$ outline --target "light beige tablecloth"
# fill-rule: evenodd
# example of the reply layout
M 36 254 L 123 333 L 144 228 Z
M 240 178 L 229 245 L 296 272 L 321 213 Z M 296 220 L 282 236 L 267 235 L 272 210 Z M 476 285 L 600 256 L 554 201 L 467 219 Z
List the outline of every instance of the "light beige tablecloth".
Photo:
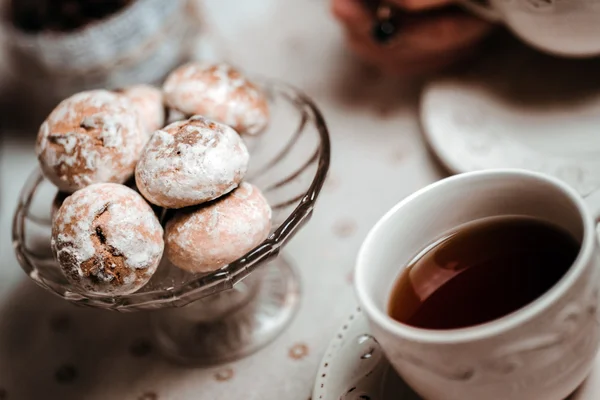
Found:
M 333 156 L 330 176 L 311 222 L 290 244 L 286 253 L 300 269 L 303 294 L 300 311 L 289 328 L 276 341 L 252 356 L 231 364 L 209 369 L 185 369 L 168 364 L 149 343 L 150 332 L 142 315 L 112 313 L 74 307 L 40 289 L 28 281 L 15 260 L 10 243 L 10 220 L 20 187 L 35 163 L 32 144 L 34 135 L 23 136 L 16 132 L 2 132 L 0 222 L 0 400 L 63 399 L 191 400 L 196 399 L 233 400 L 237 399 L 306 400 L 310 397 L 317 366 L 332 335 L 355 306 L 351 283 L 354 258 L 363 237 L 381 215 L 403 197 L 442 176 L 426 151 L 417 121 L 418 84 L 403 84 L 379 76 L 359 66 L 343 48 L 342 32 L 330 16 L 327 0 L 207 0 L 209 37 L 221 44 L 210 51 L 211 57 L 223 58 L 253 72 L 287 81 L 301 88 L 314 98 L 323 111 L 332 135 Z

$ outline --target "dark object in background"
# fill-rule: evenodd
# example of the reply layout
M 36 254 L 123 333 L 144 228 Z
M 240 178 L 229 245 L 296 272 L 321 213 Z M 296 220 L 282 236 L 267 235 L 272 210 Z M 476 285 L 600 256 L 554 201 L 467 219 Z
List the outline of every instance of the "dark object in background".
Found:
M 390 6 L 383 3 L 377 7 L 375 15 L 376 15 L 376 21 L 373 25 L 371 35 L 376 42 L 383 44 L 387 43 L 393 39 L 397 31 L 397 20 L 395 17 L 395 10 Z
M 398 20 L 397 16 L 398 10 L 385 2 L 381 0 L 363 0 L 363 4 L 375 18 L 371 30 L 371 36 L 374 41 L 380 44 L 387 44 L 394 38 L 397 32 Z
M 74 31 L 96 21 L 101 20 L 121 10 L 130 4 L 135 0 L 10 0 L 9 9 L 9 17 L 15 27 L 25 32 L 36 33 L 48 31 L 57 32 L 69 32 Z
M 421 23 L 424 20 L 437 18 L 438 17 L 455 13 L 464 13 L 463 9 L 457 5 L 450 5 L 417 12 L 408 12 L 389 4 L 385 1 L 377 0 L 364 0 L 364 4 L 373 17 L 373 24 L 371 28 L 371 37 L 373 41 L 381 45 L 386 45 L 393 44 L 395 39 L 401 31 L 412 25 Z

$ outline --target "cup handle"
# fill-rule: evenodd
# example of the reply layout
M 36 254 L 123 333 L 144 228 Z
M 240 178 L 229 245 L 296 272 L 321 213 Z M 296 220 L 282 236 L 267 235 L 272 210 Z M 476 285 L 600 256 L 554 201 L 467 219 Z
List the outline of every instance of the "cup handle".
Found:
M 501 15 L 490 5 L 488 1 L 484 1 L 484 3 L 481 3 L 476 0 L 458 0 L 463 7 L 477 16 L 490 22 L 501 22 Z

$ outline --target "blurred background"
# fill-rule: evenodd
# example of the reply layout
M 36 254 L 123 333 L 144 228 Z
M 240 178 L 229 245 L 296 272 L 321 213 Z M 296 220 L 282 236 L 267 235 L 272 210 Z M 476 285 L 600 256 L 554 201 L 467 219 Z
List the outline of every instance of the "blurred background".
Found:
M 337 19 L 353 18 L 343 8 L 332 11 L 332 4 L 324 0 L 125 0 L 97 1 L 3 0 L 0 59 L 0 399 L 130 399 L 134 400 L 195 399 L 266 399 L 307 400 L 311 395 L 316 371 L 329 340 L 355 306 L 352 285 L 352 272 L 358 247 L 369 229 L 385 211 L 410 193 L 448 175 L 428 149 L 419 121 L 419 95 L 428 78 L 408 77 L 392 73 L 370 59 Z M 249 73 L 291 83 L 313 98 L 324 114 L 332 137 L 333 157 L 329 176 L 311 222 L 289 245 L 286 252 L 298 268 L 302 285 L 301 309 L 289 328 L 273 343 L 246 359 L 207 369 L 184 369 L 164 361 L 153 346 L 145 314 L 122 314 L 77 308 L 47 293 L 28 280 L 17 263 L 11 247 L 11 220 L 21 187 L 36 164 L 34 142 L 40 123 L 59 100 L 75 92 L 94 87 L 114 88 L 137 82 L 159 83 L 172 68 L 189 59 L 226 61 Z M 513 72 L 525 65 L 562 63 L 529 50 L 501 31 L 484 42 L 477 62 L 465 46 L 460 73 L 468 75 L 475 67 L 497 65 L 486 56 L 506 50 L 520 55 Z M 477 41 L 491 30 L 487 25 L 477 25 Z M 441 24 L 451 30 L 461 25 Z M 545 82 L 555 79 L 550 73 Z M 442 29 L 435 37 L 444 37 Z

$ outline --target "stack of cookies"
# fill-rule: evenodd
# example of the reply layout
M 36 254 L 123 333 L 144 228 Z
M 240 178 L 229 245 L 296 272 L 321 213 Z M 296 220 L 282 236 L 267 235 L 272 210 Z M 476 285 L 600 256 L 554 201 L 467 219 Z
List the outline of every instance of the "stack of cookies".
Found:
M 216 270 L 244 255 L 267 237 L 271 228 L 271 208 L 258 188 L 244 181 L 250 159 L 243 137 L 262 133 L 269 121 L 268 102 L 263 92 L 233 67 L 223 64 L 190 63 L 172 71 L 161 90 L 144 84 L 113 91 L 95 90 L 75 94 L 63 101 L 53 110 L 40 127 L 36 150 L 43 174 L 60 190 L 53 204 L 52 250 L 68 281 L 81 291 L 93 294 L 118 295 L 133 293 L 146 284 L 157 269 L 164 253 L 175 266 L 194 273 L 203 273 Z M 155 212 L 157 208 L 176 209 L 163 228 Z

